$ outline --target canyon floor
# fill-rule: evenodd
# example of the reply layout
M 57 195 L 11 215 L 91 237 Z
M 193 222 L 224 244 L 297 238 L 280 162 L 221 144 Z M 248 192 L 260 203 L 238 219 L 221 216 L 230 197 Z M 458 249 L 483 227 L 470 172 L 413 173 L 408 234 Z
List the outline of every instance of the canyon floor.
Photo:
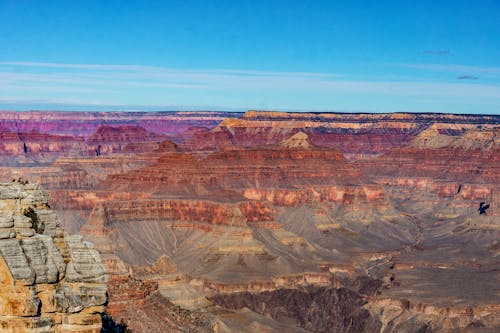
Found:
M 97 112 L 1 112 L 0 117 L 0 182 L 37 183 L 51 196 L 49 205 L 67 231 L 93 243 L 107 271 L 106 282 L 108 299 L 105 312 L 116 322 L 123 322 L 134 332 L 498 332 L 500 327 L 500 115 L 297 113 L 250 111 L 244 113 L 208 112 L 147 112 L 143 113 Z M 14 311 L 9 316 L 32 316 Z

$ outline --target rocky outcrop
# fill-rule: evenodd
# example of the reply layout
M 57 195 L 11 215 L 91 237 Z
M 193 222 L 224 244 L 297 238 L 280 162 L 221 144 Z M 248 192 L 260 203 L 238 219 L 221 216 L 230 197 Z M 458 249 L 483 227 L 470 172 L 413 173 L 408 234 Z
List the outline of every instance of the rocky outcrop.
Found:
M 311 147 L 311 144 L 308 139 L 309 139 L 307 135 L 303 132 L 298 132 L 289 138 L 284 140 L 279 144 L 286 149 L 306 149 Z
M 16 182 L 12 183 L 0 183 L 0 326 L 3 332 L 75 332 L 96 333 L 101 331 L 101 315 L 105 310 L 107 299 L 107 276 L 98 253 L 91 243 L 85 241 L 78 235 L 70 236 L 60 227 L 58 218 L 48 207 L 49 197 L 36 185 Z

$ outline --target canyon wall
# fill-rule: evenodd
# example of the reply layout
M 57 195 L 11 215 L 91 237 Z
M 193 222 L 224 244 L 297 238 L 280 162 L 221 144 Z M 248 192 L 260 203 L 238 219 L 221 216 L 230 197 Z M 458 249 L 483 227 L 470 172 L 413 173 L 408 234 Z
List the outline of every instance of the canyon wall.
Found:
M 61 216 L 66 229 L 80 234 L 94 243 L 109 274 L 108 312 L 118 323 L 121 319 L 135 332 L 477 332 L 499 329 L 498 266 L 500 227 L 500 171 L 500 116 L 427 114 L 374 114 L 290 113 L 250 111 L 244 114 L 208 112 L 182 113 L 1 113 L 4 140 L 0 142 L 0 180 L 36 181 L 44 185 L 52 197 L 50 205 Z

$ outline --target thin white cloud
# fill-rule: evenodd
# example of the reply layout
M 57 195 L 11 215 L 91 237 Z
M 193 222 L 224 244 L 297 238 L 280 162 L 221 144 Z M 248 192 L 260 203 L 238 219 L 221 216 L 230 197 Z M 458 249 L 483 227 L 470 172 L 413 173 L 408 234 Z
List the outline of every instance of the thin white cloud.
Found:
M 68 84 L 83 85 L 106 86 L 138 86 L 147 87 L 170 88 L 201 88 L 201 85 L 169 82 L 171 83 L 147 81 L 145 82 L 130 80 L 116 80 L 119 78 L 125 79 L 126 77 L 118 73 L 112 76 L 99 74 L 97 75 L 73 73 L 61 74 L 36 74 L 9 72 L 4 71 L 0 73 L 0 80 L 3 84 L 28 83 L 49 83 Z M 147 77 L 141 77 L 144 79 Z
M 304 91 L 360 94 L 364 93 L 390 95 L 426 95 L 496 97 L 500 97 L 500 87 L 493 85 L 400 81 L 383 81 L 351 80 L 306 73 L 246 71 L 214 70 L 203 71 L 185 70 L 171 70 L 163 69 L 163 73 L 157 71 L 153 72 L 149 71 L 129 72 L 129 68 L 135 68 L 139 66 L 121 66 L 127 70 L 117 70 L 113 73 L 101 72 L 100 68 L 117 67 L 113 65 L 89 65 L 88 69 L 83 65 L 73 65 L 79 69 L 86 68 L 85 72 L 74 72 L 26 73 L 4 70 L 0 72 L 0 80 L 6 89 L 22 88 L 35 90 L 68 91 L 94 92 L 96 90 L 102 91 L 103 86 L 108 87 L 108 91 L 118 91 L 125 87 L 137 87 L 167 89 L 194 89 L 215 90 L 226 89 L 231 91 L 240 90 L 260 90 L 283 92 L 304 92 Z M 54 69 L 60 64 L 50 64 Z M 47 63 L 40 63 L 42 68 Z M 94 66 L 99 66 L 97 72 Z M 34 66 L 39 63 L 30 63 Z M 244 74 L 249 72 L 253 75 Z
M 180 69 L 135 65 L 110 65 L 64 64 L 37 62 L 0 62 L 0 94 L 25 96 L 26 99 L 79 100 L 79 104 L 142 105 L 147 102 L 162 105 L 171 102 L 176 104 L 183 103 L 187 105 L 199 103 L 204 105 L 229 103 L 233 105 L 249 104 L 258 98 L 260 103 L 287 104 L 296 105 L 297 96 L 302 96 L 303 101 L 314 103 L 317 98 L 332 103 L 348 95 L 357 102 L 360 97 L 359 105 L 367 105 L 367 98 L 382 97 L 386 100 L 392 97 L 424 98 L 433 97 L 453 99 L 486 100 L 491 103 L 500 105 L 500 85 L 469 81 L 453 82 L 424 81 L 388 79 L 351 79 L 336 74 L 326 73 L 259 71 L 260 70 Z M 402 66 L 430 70 L 455 70 L 467 68 L 472 73 L 470 66 L 447 65 L 403 64 Z M 498 68 L 477 67 L 476 74 L 487 70 L 494 73 Z
M 251 87 L 269 87 L 281 89 L 289 89 L 293 87 L 313 87 L 321 80 L 330 80 L 338 77 L 340 75 L 329 73 L 289 72 L 261 71 L 257 70 L 230 70 L 208 69 L 197 70 L 189 69 L 176 69 L 150 66 L 132 65 L 98 65 L 76 64 L 65 64 L 37 62 L 0 62 L 0 82 L 5 83 L 25 82 L 58 83 L 79 85 L 110 86 L 130 86 L 160 88 L 189 89 L 216 89 L 223 88 L 227 89 Z M 33 72 L 29 72 L 29 68 L 34 68 Z
M 1 92 L 28 92 L 32 93 L 37 92 L 46 92 L 69 93 L 106 93 L 110 94 L 118 92 L 111 89 L 105 89 L 94 87 L 84 87 L 76 86 L 64 85 L 28 84 L 10 83 L 3 86 L 0 89 Z
M 334 73 L 304 72 L 285 72 L 254 70 L 249 70 L 207 69 L 178 69 L 155 66 L 137 65 L 116 65 L 94 64 L 74 64 L 58 63 L 36 62 L 0 62 L 0 65 L 8 66 L 23 67 L 53 68 L 56 69 L 76 69 L 106 71 L 116 71 L 135 72 L 161 75 L 170 74 L 174 75 L 182 74 L 186 75 L 193 74 L 210 74 L 260 76 L 287 76 L 310 77 L 340 77 L 341 75 Z
M 59 63 L 37 62 L 0 62 L 0 65 L 5 65 L 25 67 L 32 67 L 55 68 L 82 69 L 112 70 L 153 70 L 156 68 L 153 66 L 131 65 L 112 65 L 90 64 L 73 64 Z
M 408 68 L 418 69 L 422 70 L 439 71 L 447 72 L 464 73 L 487 74 L 496 75 L 500 75 L 500 67 L 491 67 L 471 66 L 452 64 L 397 64 L 398 66 Z
M 110 111 L 181 111 L 204 110 L 233 111 L 238 111 L 243 112 L 252 108 L 251 106 L 243 107 L 232 107 L 213 105 L 195 105 L 185 104 L 181 105 L 165 104 L 121 104 L 102 101 L 95 101 L 89 102 L 85 100 L 61 98 L 32 99 L 19 96 L 0 96 L 0 105 L 21 106 L 25 109 L 32 109 L 32 105 L 44 110 L 61 108 L 65 110 L 87 110 Z

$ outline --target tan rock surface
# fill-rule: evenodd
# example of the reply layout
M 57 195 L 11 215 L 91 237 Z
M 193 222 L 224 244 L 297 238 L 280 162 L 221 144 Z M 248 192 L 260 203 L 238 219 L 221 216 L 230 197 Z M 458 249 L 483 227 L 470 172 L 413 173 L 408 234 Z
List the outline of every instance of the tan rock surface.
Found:
M 33 332 L 55 333 L 64 332 L 95 333 L 100 332 L 101 324 L 101 317 L 107 298 L 107 275 L 98 253 L 90 243 L 83 241 L 80 236 L 70 236 L 64 233 L 55 214 L 48 207 L 49 197 L 36 185 L 15 182 L 11 183 L 0 183 L 0 225 L 8 236 L 0 239 L 0 331 L 16 333 Z

